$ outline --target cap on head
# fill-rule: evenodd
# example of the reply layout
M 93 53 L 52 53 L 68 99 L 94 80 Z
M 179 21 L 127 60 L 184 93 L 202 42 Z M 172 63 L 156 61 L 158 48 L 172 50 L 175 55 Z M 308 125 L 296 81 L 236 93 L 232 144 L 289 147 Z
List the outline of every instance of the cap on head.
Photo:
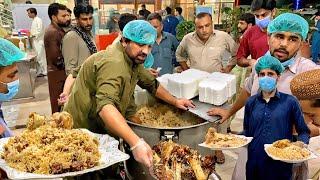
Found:
M 255 67 L 256 72 L 259 74 L 260 71 L 266 69 L 270 69 L 276 71 L 279 76 L 284 70 L 284 68 L 280 61 L 276 58 L 270 55 L 263 55 L 258 61 Z
M 317 70 L 313 70 L 305 72 L 304 72 L 298 75 L 293 78 L 290 84 L 290 88 L 293 95 L 297 97 L 297 98 L 301 100 L 308 99 L 320 99 L 320 69 L 315 69 Z
M 135 20 L 128 23 L 127 23 L 123 30 L 123 37 L 137 43 L 142 44 L 152 45 L 155 41 L 157 36 L 157 32 L 155 28 L 148 22 L 143 20 Z
M 20 61 L 25 55 L 25 53 L 24 53 L 12 43 L 6 39 L 0 38 L 0 66 L 7 66 L 11 65 L 16 62 Z
M 267 28 L 268 34 L 270 34 L 278 32 L 291 32 L 300 35 L 304 41 L 307 37 L 308 31 L 309 30 L 309 26 L 307 22 L 304 18 L 299 15 L 291 13 L 283 13 L 275 18 L 273 21 L 271 21 Z

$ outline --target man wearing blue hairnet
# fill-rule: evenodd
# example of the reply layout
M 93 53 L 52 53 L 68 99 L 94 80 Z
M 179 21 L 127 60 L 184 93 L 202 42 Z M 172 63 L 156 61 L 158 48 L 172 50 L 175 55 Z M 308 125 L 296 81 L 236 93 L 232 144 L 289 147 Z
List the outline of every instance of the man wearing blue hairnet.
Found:
M 277 82 L 280 78 L 280 74 L 285 70 L 279 60 L 268 54 L 261 57 L 254 67 L 258 76 L 259 88 L 261 92 L 248 98 L 245 106 L 244 127 L 244 135 L 253 138 L 248 147 L 248 159 L 246 165 L 246 180 L 264 180 L 277 179 L 286 180 L 290 180 L 292 176 L 292 164 L 274 160 L 267 155 L 264 149 L 264 144 L 271 144 L 277 140 L 286 139 L 292 140 L 293 138 L 292 126 L 295 125 L 298 134 L 298 139 L 303 142 L 295 143 L 298 145 L 308 144 L 309 140 L 309 134 L 310 132 L 304 120 L 302 112 L 297 99 L 291 95 L 290 95 L 277 91 Z
M 17 67 L 16 62 L 22 59 L 25 55 L 25 54 L 18 49 L 15 45 L 8 41 L 2 38 L 0 38 L 0 107 L 1 107 L 2 102 L 11 100 L 18 92 L 19 88 L 18 70 Z M 3 118 L 3 114 L 1 110 L 0 108 L 0 137 L 8 137 L 12 136 L 12 132 L 10 130 L 7 126 L 4 119 Z
M 290 82 L 297 74 L 314 69 L 320 68 L 320 67 L 310 60 L 300 56 L 298 52 L 304 40 L 306 39 L 309 27 L 307 21 L 300 16 L 295 14 L 289 13 L 285 13 L 280 15 L 270 22 L 267 29 L 268 37 L 269 50 L 266 54 L 270 54 L 275 57 L 281 62 L 285 69 L 278 81 L 277 87 L 279 92 L 282 92 L 287 94 L 291 94 L 290 87 Z M 255 67 L 253 66 L 253 70 L 249 77 L 246 79 L 245 86 L 242 90 L 238 98 L 235 102 L 230 109 L 217 108 L 213 108 L 208 111 L 208 115 L 218 115 L 222 117 L 220 121 L 222 123 L 228 119 L 244 106 L 246 102 L 249 97 L 256 94 L 260 91 L 259 86 L 258 74 L 254 69 Z
M 129 22 L 124 28 L 121 41 L 108 47 L 105 51 L 101 51 L 89 57 L 82 66 L 76 78 L 70 97 L 63 110 L 68 112 L 73 116 L 75 128 L 85 128 L 96 133 L 110 133 L 124 139 L 130 146 L 135 159 L 149 168 L 152 163 L 152 151 L 148 144 L 138 137 L 127 124 L 125 119 L 128 118 L 138 123 L 139 119 L 133 118 L 135 113 L 135 107 L 133 94 L 136 84 L 143 88 L 147 89 L 150 93 L 163 100 L 181 109 L 186 110 L 189 106 L 194 107 L 191 101 L 184 99 L 177 99 L 170 95 L 143 66 L 144 61 L 151 50 L 151 45 L 154 44 L 157 34 L 155 29 L 147 22 L 142 20 L 137 20 Z

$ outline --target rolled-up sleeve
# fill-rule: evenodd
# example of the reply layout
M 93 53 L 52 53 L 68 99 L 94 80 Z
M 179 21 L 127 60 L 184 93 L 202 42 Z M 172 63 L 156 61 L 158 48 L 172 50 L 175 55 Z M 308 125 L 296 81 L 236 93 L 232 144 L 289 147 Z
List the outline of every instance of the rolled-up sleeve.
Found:
M 64 36 L 62 46 L 62 53 L 64 58 L 65 68 L 66 74 L 72 74 L 74 70 L 76 70 L 78 66 L 79 56 L 78 42 L 77 41 L 78 37 L 71 32 L 69 32 Z
M 188 54 L 186 49 L 187 45 L 186 42 L 187 44 L 187 37 L 185 36 L 182 40 L 177 48 L 176 52 L 176 56 L 177 62 L 186 62 L 188 59 Z
M 122 90 L 121 88 L 124 81 L 123 77 L 121 75 L 121 71 L 123 65 L 118 63 L 106 63 L 100 62 L 95 65 L 95 71 L 97 71 L 96 80 L 96 93 L 97 111 L 98 114 L 101 111 L 104 106 L 109 104 L 113 105 L 117 108 L 119 108 L 120 102 L 119 94 L 120 95 Z
M 150 93 L 153 95 L 155 95 L 158 87 L 159 86 L 159 82 L 145 69 L 141 66 L 141 68 L 139 68 L 138 81 L 138 83 L 137 83 L 141 88 L 145 89 Z

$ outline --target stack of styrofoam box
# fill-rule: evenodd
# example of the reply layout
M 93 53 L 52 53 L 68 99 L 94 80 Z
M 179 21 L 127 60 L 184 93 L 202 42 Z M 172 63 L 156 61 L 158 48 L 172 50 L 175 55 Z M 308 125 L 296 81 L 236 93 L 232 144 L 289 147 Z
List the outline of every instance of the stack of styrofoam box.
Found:
M 232 98 L 233 96 L 236 92 L 236 76 L 232 74 L 228 74 L 219 72 L 215 72 L 211 74 L 210 73 L 209 79 L 217 79 L 215 80 L 220 81 L 227 82 L 227 96 L 228 98 Z
M 168 83 L 167 87 L 169 92 L 173 95 L 179 98 L 185 98 L 190 99 L 198 95 L 199 93 L 199 84 L 203 79 L 207 78 L 210 74 L 206 72 L 194 69 L 189 69 L 179 74 L 175 74 L 171 76 L 168 77 Z
M 222 80 L 212 79 L 208 78 L 200 82 L 199 87 L 199 101 L 202 102 L 213 104 L 219 106 L 225 103 L 228 99 L 227 94 L 228 94 L 227 87 L 227 82 Z
M 208 103 L 216 105 L 221 105 L 223 104 L 236 93 L 236 76 L 234 75 L 217 72 L 214 72 L 206 79 L 199 83 L 199 101 Z
M 177 74 L 165 74 L 159 77 L 157 77 L 157 81 L 167 90 L 168 90 L 168 80 L 171 76 L 175 76 Z

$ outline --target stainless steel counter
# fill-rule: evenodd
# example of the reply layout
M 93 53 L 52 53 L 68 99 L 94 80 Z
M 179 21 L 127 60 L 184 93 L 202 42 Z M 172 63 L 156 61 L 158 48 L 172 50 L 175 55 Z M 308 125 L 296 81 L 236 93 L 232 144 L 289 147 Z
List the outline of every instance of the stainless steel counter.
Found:
M 36 75 L 36 55 L 29 53 L 28 52 L 27 56 L 17 63 L 18 69 L 20 85 L 18 94 L 14 97 L 14 99 L 29 98 L 33 98 L 34 96 L 34 91 Z

